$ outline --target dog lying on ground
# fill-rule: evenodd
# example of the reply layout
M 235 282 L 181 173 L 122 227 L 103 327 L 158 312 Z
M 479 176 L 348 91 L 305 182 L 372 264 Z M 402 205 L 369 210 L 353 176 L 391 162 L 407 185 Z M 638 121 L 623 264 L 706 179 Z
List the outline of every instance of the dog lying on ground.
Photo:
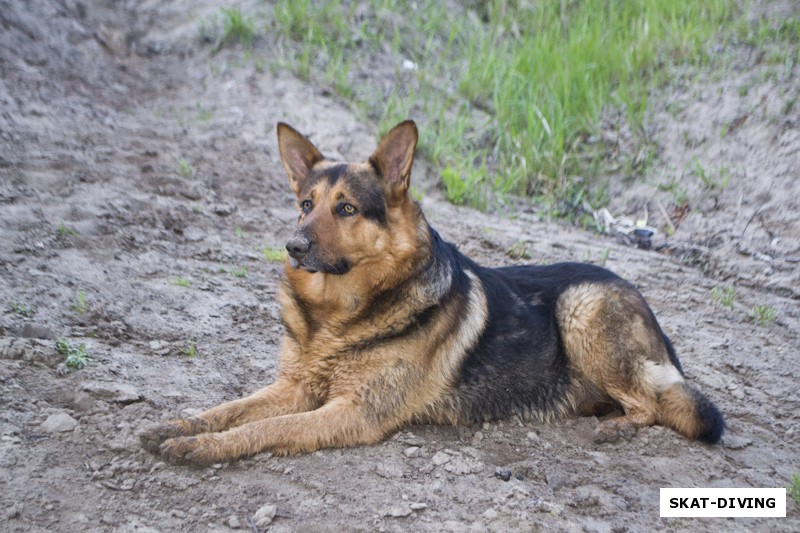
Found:
M 297 229 L 286 245 L 288 255 L 279 293 L 285 335 L 281 347 L 277 381 L 246 398 L 225 403 L 193 417 L 157 424 L 139 434 L 144 447 L 173 461 L 200 464 L 224 462 L 265 451 L 280 455 L 312 452 L 322 448 L 377 443 L 406 424 L 467 424 L 517 415 L 537 419 L 574 414 L 603 414 L 621 406 L 625 415 L 600 422 L 598 437 L 611 439 L 632 429 L 660 423 L 690 438 L 715 444 L 725 428 L 720 411 L 702 394 L 686 382 L 675 350 L 640 293 L 629 283 L 601 267 L 574 263 L 487 268 L 475 264 L 432 230 L 408 189 L 418 132 L 414 123 L 407 120 L 388 132 L 367 162 L 352 164 L 327 160 L 311 142 L 287 124 L 277 124 L 280 154 L 300 211 Z

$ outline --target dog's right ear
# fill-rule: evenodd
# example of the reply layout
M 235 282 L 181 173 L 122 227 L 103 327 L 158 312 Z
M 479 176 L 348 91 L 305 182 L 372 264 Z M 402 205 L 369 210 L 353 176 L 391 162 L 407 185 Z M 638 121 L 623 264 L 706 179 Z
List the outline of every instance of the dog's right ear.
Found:
M 298 196 L 303 189 L 313 166 L 325 158 L 321 153 L 306 137 L 290 126 L 282 122 L 277 124 L 277 132 L 279 148 L 282 163 L 289 179 L 291 188 Z

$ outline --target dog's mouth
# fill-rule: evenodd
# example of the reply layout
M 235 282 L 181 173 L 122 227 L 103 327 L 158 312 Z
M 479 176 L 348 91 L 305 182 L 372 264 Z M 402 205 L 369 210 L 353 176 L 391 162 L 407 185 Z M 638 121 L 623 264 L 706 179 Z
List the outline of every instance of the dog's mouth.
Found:
M 345 275 L 351 268 L 351 263 L 346 259 L 341 259 L 334 263 L 330 263 L 316 260 L 306 257 L 300 260 L 290 256 L 289 258 L 290 266 L 295 269 L 302 269 L 309 273 L 322 273 L 336 275 Z

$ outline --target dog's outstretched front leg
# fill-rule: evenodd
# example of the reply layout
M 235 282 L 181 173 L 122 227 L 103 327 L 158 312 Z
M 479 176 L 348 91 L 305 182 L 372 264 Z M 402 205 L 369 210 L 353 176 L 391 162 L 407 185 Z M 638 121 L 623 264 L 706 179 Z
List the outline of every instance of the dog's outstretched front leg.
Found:
M 197 465 L 205 465 L 228 461 L 266 451 L 281 455 L 312 452 L 324 448 L 376 443 L 386 435 L 387 431 L 380 428 L 377 423 L 369 419 L 362 408 L 352 398 L 338 398 L 313 411 L 270 418 L 245 424 L 221 433 L 205 433 L 197 436 L 170 438 L 160 446 L 161 455 L 174 462 L 186 462 Z
M 286 377 L 282 377 L 272 384 L 248 397 L 219 405 L 188 419 L 178 419 L 155 424 L 144 429 L 139 435 L 143 447 L 149 451 L 157 453 L 161 444 L 168 439 L 222 431 L 266 418 L 312 410 L 319 406 L 318 402 L 303 385 Z

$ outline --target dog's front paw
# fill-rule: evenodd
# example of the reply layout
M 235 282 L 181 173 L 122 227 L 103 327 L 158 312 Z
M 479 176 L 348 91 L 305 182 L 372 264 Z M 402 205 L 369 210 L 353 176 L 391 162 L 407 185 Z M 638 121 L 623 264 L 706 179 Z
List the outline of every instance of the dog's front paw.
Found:
M 162 443 L 159 448 L 161 456 L 173 463 L 180 464 L 189 464 L 197 466 L 206 466 L 226 460 L 224 448 L 217 438 L 214 434 L 202 434 L 202 435 L 183 437 L 170 438 Z
M 165 441 L 172 438 L 184 436 L 189 436 L 198 433 L 197 425 L 190 420 L 171 420 L 173 421 L 164 422 L 151 425 L 140 431 L 138 435 L 143 448 L 152 453 L 158 453 L 160 445 Z

